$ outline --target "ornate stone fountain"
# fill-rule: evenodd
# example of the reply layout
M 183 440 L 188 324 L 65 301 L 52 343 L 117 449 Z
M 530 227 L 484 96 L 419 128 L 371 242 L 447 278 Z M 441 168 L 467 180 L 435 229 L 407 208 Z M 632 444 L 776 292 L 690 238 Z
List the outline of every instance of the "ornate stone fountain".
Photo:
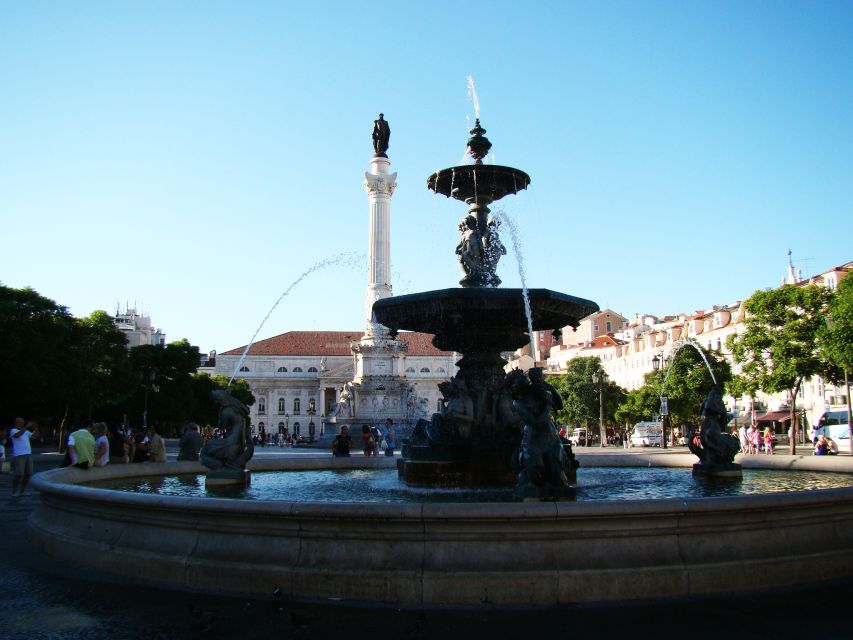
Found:
M 516 350 L 529 342 L 529 326 L 536 330 L 558 330 L 566 325 L 576 327 L 581 319 L 599 309 L 594 302 L 545 289 L 528 289 L 530 324 L 525 309 L 525 292 L 521 289 L 500 289 L 496 268 L 505 251 L 498 235 L 499 221 L 489 216 L 489 205 L 507 195 L 528 188 L 530 176 L 516 168 L 482 163 L 492 145 L 477 119 L 467 147 L 474 163 L 441 170 L 428 178 L 428 189 L 467 203 L 469 212 L 459 225 L 461 237 L 456 253 L 464 274 L 459 287 L 381 299 L 372 306 L 377 321 L 394 332 L 408 330 L 432 333 L 436 348 L 462 353 L 456 376 L 442 387 L 443 407 L 429 422 L 421 421 L 404 447 L 398 466 L 400 477 L 412 486 L 469 486 L 522 484 L 524 443 L 538 439 L 526 437 L 525 429 L 536 429 L 531 415 L 536 413 L 538 382 L 505 376 L 502 352 Z M 550 429 L 550 409 L 555 398 L 542 388 L 538 393 L 548 405 L 538 420 L 540 429 Z M 568 447 L 565 471 L 571 481 L 575 466 Z M 551 495 L 550 482 L 535 482 L 543 495 Z M 524 406 L 533 413 L 524 418 Z

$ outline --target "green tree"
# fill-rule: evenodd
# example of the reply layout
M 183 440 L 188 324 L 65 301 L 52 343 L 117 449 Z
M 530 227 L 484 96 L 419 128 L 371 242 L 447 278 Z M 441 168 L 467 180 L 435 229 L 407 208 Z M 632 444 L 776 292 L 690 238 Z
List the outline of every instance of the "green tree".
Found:
M 138 383 L 130 405 L 131 414 L 140 417 L 147 411 L 147 424 L 158 424 L 165 428 L 174 430 L 195 415 L 198 409 L 193 380 L 199 364 L 199 352 L 198 347 L 191 345 L 185 339 L 165 345 L 144 345 L 130 349 L 130 361 Z
M 193 377 L 192 384 L 195 397 L 195 411 L 192 417 L 193 422 L 203 425 L 217 425 L 219 406 L 214 400 L 212 394 L 213 390 L 230 388 L 233 396 L 248 406 L 255 404 L 255 398 L 247 381 L 243 379 L 235 379 L 228 386 L 228 377 L 223 375 L 208 376 L 202 373 L 196 373 Z
M 670 421 L 673 425 L 699 422 L 702 403 L 715 382 L 722 389 L 731 380 L 731 368 L 727 359 L 720 353 L 697 345 L 689 346 L 685 343 L 671 357 L 665 368 L 655 375 L 655 383 L 662 382 L 663 395 L 667 396 Z M 705 363 L 706 359 L 713 373 L 713 378 Z
M 796 397 L 804 380 L 827 371 L 827 362 L 820 348 L 818 339 L 826 330 L 826 318 L 830 294 L 827 289 L 814 285 L 785 285 L 776 289 L 755 292 L 744 304 L 747 313 L 742 334 L 730 336 L 727 342 L 736 363 L 741 364 L 741 372 L 732 387 L 743 389 L 759 389 L 767 393 L 788 392 L 790 399 L 790 417 L 792 433 L 790 452 L 795 455 L 797 430 Z
M 598 425 L 603 444 L 606 438 L 604 427 L 607 423 L 613 424 L 615 411 L 624 398 L 624 390 L 609 379 L 604 383 L 603 393 L 605 425 L 600 425 L 600 384 L 593 383 L 593 375 L 600 377 L 604 374 L 600 360 L 595 357 L 583 357 L 569 360 L 566 373 L 561 375 L 548 375 L 548 381 L 560 392 L 564 404 L 563 409 L 556 414 L 557 422 L 578 426 L 584 424 L 589 430 L 590 425 Z
M 848 425 L 852 424 L 849 376 L 853 368 L 853 278 L 848 275 L 840 281 L 836 290 L 831 294 L 828 318 L 825 326 L 821 331 L 821 342 L 825 355 L 829 362 L 840 370 L 841 375 L 833 375 L 831 371 L 829 376 L 835 383 L 839 382 L 842 375 L 845 384 L 848 410 Z M 851 453 L 853 455 L 853 437 L 850 441 Z

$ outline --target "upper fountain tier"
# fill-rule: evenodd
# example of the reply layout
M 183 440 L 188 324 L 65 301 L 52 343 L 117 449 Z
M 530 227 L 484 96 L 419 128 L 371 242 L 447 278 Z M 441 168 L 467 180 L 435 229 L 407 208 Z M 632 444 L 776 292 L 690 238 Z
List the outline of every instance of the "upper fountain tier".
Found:
M 511 167 L 483 164 L 483 159 L 488 153 L 492 145 L 484 135 L 485 131 L 477 118 L 474 128 L 470 130 L 471 136 L 468 141 L 467 152 L 475 161 L 473 165 L 462 165 L 441 170 L 428 177 L 428 188 L 437 193 L 465 202 L 470 205 L 483 205 L 487 206 L 509 194 L 516 194 L 521 190 L 526 189 L 530 182 L 530 177 L 524 172 Z

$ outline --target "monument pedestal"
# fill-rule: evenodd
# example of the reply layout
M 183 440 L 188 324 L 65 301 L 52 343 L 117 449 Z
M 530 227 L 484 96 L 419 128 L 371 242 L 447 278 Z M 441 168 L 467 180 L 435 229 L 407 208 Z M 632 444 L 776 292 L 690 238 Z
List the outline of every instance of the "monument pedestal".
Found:
M 714 479 L 728 479 L 737 480 L 742 478 L 742 466 L 736 463 L 720 464 L 716 465 L 712 464 L 698 463 L 693 465 L 692 469 L 692 473 L 695 477 Z
M 238 470 L 234 469 L 215 469 L 209 471 L 205 477 L 205 487 L 212 487 L 241 486 L 249 486 L 251 482 L 251 472 L 247 469 Z

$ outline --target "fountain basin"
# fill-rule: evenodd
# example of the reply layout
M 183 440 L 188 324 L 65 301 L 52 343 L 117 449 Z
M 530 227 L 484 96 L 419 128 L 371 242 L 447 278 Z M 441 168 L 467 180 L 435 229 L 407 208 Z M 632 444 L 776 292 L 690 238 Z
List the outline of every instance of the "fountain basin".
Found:
M 434 334 L 435 347 L 464 353 L 471 350 L 500 352 L 519 348 L 529 342 L 527 321 L 522 288 L 450 288 L 385 298 L 374 303 L 373 310 L 379 323 L 393 330 L 412 330 Z M 598 305 L 592 301 L 545 289 L 528 289 L 533 330 L 557 329 L 567 326 L 577 327 L 580 319 L 598 310 Z
M 488 204 L 510 194 L 515 194 L 527 188 L 530 182 L 530 176 L 522 171 L 511 167 L 496 165 L 473 164 L 453 167 L 441 170 L 429 176 L 427 186 L 431 191 L 468 203 L 476 201 Z
M 97 569 L 152 584 L 196 591 L 268 597 L 276 585 L 287 599 L 354 601 L 383 605 L 540 607 L 581 602 L 600 602 L 752 592 L 853 576 L 853 488 L 725 498 L 573 503 L 494 503 L 330 504 L 186 498 L 122 493 L 79 485 L 98 479 L 202 472 L 195 462 L 117 466 L 90 470 L 60 469 L 35 475 L 32 485 L 41 492 L 41 503 L 29 521 L 31 540 L 41 549 L 70 563 L 83 558 Z M 319 457 L 252 461 L 251 469 L 393 467 L 395 460 Z M 694 456 L 630 456 L 633 464 L 691 465 Z M 815 461 L 780 457 L 760 463 L 809 468 Z M 606 456 L 582 456 L 583 464 L 609 464 Z

